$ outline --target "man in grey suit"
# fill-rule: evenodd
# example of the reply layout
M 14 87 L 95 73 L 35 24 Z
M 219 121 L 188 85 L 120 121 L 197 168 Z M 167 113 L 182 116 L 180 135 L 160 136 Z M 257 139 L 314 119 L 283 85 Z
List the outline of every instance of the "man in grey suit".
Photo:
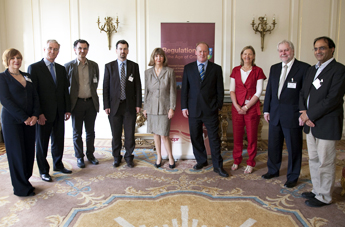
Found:
M 345 66 L 334 59 L 335 43 L 328 37 L 319 37 L 314 40 L 314 54 L 318 62 L 315 66 L 310 67 L 307 73 L 300 95 L 300 101 L 299 106 L 301 114 L 300 119 L 305 123 L 304 128 L 308 149 L 310 174 L 313 187 L 312 191 L 302 193 L 302 197 L 306 198 L 305 204 L 312 207 L 320 207 L 332 203 L 332 193 L 334 188 L 336 164 L 336 142 L 341 139 L 343 127 L 343 98 L 345 90 Z
M 67 73 L 67 77 L 69 81 L 70 85 L 71 112 L 73 131 L 73 139 L 75 154 L 76 159 L 77 157 L 77 163 L 78 167 L 83 168 L 85 167 L 83 150 L 82 129 L 83 123 L 85 124 L 86 138 L 86 154 L 87 158 L 92 164 L 96 165 L 100 162 L 94 157 L 94 151 L 95 129 L 94 131 L 96 117 L 99 110 L 99 99 L 97 93 L 97 88 L 99 80 L 99 71 L 98 64 L 86 58 L 89 48 L 89 42 L 79 39 L 74 42 L 74 50 L 77 57 L 76 59 L 69 62 L 64 65 Z
M 122 157 L 120 154 L 122 146 L 121 136 L 122 138 L 122 125 L 124 128 L 125 139 L 124 146 L 126 150 L 124 157 L 128 167 L 133 168 L 134 166 L 133 160 L 134 156 L 132 154 L 135 147 L 135 139 L 134 135 L 135 131 L 136 115 L 140 110 L 142 105 L 142 96 L 141 83 L 138 64 L 127 59 L 129 44 L 124 40 L 119 40 L 116 45 L 117 60 L 111 62 L 105 65 L 104 79 L 103 84 L 103 99 L 105 112 L 108 116 L 112 133 L 112 152 L 114 159 L 113 167 L 119 167 Z

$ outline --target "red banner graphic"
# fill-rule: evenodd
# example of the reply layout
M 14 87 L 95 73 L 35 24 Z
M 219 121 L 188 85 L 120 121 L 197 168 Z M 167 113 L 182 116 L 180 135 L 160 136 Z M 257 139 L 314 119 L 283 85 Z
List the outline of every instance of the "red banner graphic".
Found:
M 194 157 L 190 140 L 188 119 L 183 117 L 181 109 L 181 91 L 183 71 L 185 65 L 196 60 L 195 50 L 197 42 L 206 42 L 209 46 L 209 61 L 213 61 L 214 57 L 215 27 L 215 23 L 161 23 L 161 47 L 165 52 L 168 59 L 168 66 L 174 69 L 176 77 L 177 95 L 175 114 L 171 122 L 170 136 L 172 143 L 173 154 L 177 158 L 189 158 L 193 159 Z M 209 147 L 206 129 L 204 130 L 205 144 L 209 154 Z

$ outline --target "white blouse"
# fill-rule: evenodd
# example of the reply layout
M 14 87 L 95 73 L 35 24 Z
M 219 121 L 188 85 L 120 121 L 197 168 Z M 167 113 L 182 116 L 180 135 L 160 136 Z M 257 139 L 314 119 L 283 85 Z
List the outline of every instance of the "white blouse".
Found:
M 263 79 L 258 79 L 260 80 L 257 80 L 256 88 L 256 92 L 257 93 L 253 94 L 259 98 L 260 98 L 263 88 Z M 249 75 L 252 70 L 250 70 L 246 72 L 242 69 L 240 69 L 241 73 L 241 79 L 243 84 L 245 83 Z M 235 92 L 235 87 L 236 87 L 235 83 L 235 79 L 233 78 L 229 78 L 231 79 L 230 84 L 230 93 L 231 91 Z

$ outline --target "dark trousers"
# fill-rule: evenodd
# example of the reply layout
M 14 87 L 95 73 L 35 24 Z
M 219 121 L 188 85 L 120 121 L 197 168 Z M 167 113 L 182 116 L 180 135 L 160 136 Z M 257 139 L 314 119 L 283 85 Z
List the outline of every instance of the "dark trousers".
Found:
M 83 148 L 82 131 L 83 123 L 85 124 L 86 140 L 86 156 L 92 159 L 95 148 L 94 147 L 95 133 L 94 129 L 97 112 L 94 106 L 92 99 L 85 100 L 83 99 L 78 99 L 74 108 L 71 114 L 73 130 L 73 139 L 75 154 L 75 158 L 84 158 Z
M 54 169 L 60 169 L 64 167 L 62 161 L 64 146 L 64 114 L 58 115 L 57 113 L 56 118 L 53 122 L 46 122 L 45 125 L 41 125 L 37 124 L 37 129 L 36 133 L 37 137 L 36 142 L 36 158 L 40 174 L 49 174 L 49 164 L 47 161 L 47 155 L 49 142 L 49 138 L 51 138 L 51 152 L 53 161 L 53 165 Z
M 130 111 L 126 110 L 126 101 L 123 101 L 119 106 L 117 113 L 113 116 L 109 116 L 109 120 L 111 128 L 112 134 L 112 153 L 114 157 L 119 158 L 122 146 L 121 138 L 122 136 L 122 127 L 123 125 L 125 140 L 124 145 L 126 152 L 124 157 L 125 159 L 131 157 L 132 154 L 135 147 L 135 139 L 134 135 L 135 131 L 136 113 L 135 109 Z
M 223 160 L 221 154 L 221 143 L 220 138 L 218 133 L 219 131 L 219 121 L 218 116 L 216 113 L 214 116 L 208 117 L 189 117 L 189 125 L 191 141 L 193 146 L 193 152 L 197 163 L 201 164 L 207 162 L 207 155 L 204 143 L 203 134 L 203 123 L 208 131 L 207 132 L 210 144 L 212 161 L 214 168 L 219 168 L 223 166 Z
M 296 128 L 285 128 L 280 125 L 276 126 L 269 123 L 269 129 L 268 152 L 268 160 L 267 164 L 268 168 L 268 172 L 271 174 L 279 174 L 279 172 L 282 160 L 282 150 L 284 142 L 284 137 L 287 146 L 288 152 L 288 161 L 287 180 L 292 182 L 298 180 L 300 174 L 302 157 L 302 144 L 303 140 L 302 131 L 302 127 Z
M 27 126 L 23 123 L 21 124 L 2 124 L 3 133 L 10 173 L 12 185 L 14 190 L 14 194 L 20 196 L 26 196 L 30 194 L 34 189 L 28 179 L 32 176 L 34 162 L 35 148 L 35 126 Z

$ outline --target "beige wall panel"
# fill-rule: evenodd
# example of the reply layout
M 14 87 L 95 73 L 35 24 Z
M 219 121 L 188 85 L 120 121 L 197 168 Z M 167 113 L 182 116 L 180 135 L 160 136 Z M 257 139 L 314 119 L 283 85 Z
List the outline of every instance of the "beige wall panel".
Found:
M 314 56 L 313 47 L 313 42 L 316 37 L 323 36 L 330 36 L 331 9 L 332 5 L 331 6 L 332 0 L 301 0 L 300 7 L 301 15 L 301 22 L 300 26 L 301 32 L 301 40 L 300 59 L 312 65 L 313 65 L 317 62 Z M 334 40 L 335 37 L 330 37 Z
M 6 0 L 2 3 L 5 10 L 5 39 L 6 43 L 2 47 L 1 56 L 3 51 L 9 48 L 13 48 L 17 49 L 21 52 L 23 56 L 23 60 L 21 70 L 25 72 L 32 59 L 32 54 L 34 51 L 32 35 L 32 26 L 31 1 L 13 0 Z
M 5 6 L 4 1 L 0 1 L 0 34 L 3 34 L 1 35 L 0 36 L 0 53 L 2 54 L 5 49 L 6 43 L 6 36 L 4 34 L 6 33 L 5 20 Z M 0 69 L 1 73 L 5 69 L 1 62 L 0 67 Z
M 232 61 L 234 66 L 240 65 L 240 53 L 243 48 L 248 45 L 252 45 L 256 52 L 256 57 L 255 61 L 257 65 L 263 69 L 266 76 L 268 77 L 269 71 L 271 65 L 280 61 L 276 48 L 278 42 L 284 39 L 289 39 L 290 35 L 290 1 L 282 0 L 263 0 L 259 1 L 247 0 L 236 0 L 234 4 L 233 27 L 233 57 Z M 251 24 L 253 17 L 255 17 L 255 23 L 258 24 L 258 16 L 264 16 L 266 13 L 268 23 L 271 24 L 274 14 L 275 16 L 277 25 L 270 35 L 266 33 L 263 52 L 261 49 L 261 41 L 260 34 L 253 31 Z
M 338 12 L 339 12 L 338 22 L 339 22 L 337 29 L 338 35 L 337 33 L 338 39 L 336 45 L 336 51 L 335 56 L 337 61 L 342 62 L 340 63 L 345 64 L 345 21 L 345 1 L 340 1 L 339 8 Z
M 66 59 L 70 56 L 68 51 L 70 47 L 70 29 L 69 0 L 61 0 L 57 1 L 51 0 L 39 0 L 40 20 L 40 28 L 42 47 L 44 47 L 47 40 L 49 39 L 53 39 L 57 40 L 60 44 L 60 50 L 59 54 L 56 59 L 56 62 L 60 64 L 64 64 Z M 42 56 L 36 56 L 36 59 L 40 60 L 43 56 L 43 50 L 41 50 Z
M 80 38 L 85 39 L 91 44 L 88 57 L 95 60 L 104 69 L 104 64 L 117 59 L 115 45 L 118 40 L 125 39 L 129 44 L 129 52 L 128 59 L 135 61 L 137 61 L 136 26 L 136 1 L 132 0 L 122 1 L 118 0 L 112 1 L 104 0 L 100 0 L 96 2 L 92 0 L 79 1 L 80 21 Z M 118 32 L 112 34 L 111 41 L 111 49 L 109 51 L 107 34 L 104 32 L 101 33 L 96 22 L 99 16 L 100 18 L 100 25 L 103 25 L 105 21 L 104 17 L 112 17 L 115 22 L 117 15 L 120 21 L 119 25 Z
M 231 72 L 233 67 L 232 56 L 233 46 L 232 39 L 233 29 L 231 25 L 232 25 L 233 19 L 233 1 L 231 1 L 223 0 L 223 17 L 222 21 L 223 33 L 223 41 L 222 39 L 223 47 L 223 59 L 222 65 L 224 77 L 224 81 L 225 95 L 229 95 L 230 76 L 229 78 L 229 76 Z

